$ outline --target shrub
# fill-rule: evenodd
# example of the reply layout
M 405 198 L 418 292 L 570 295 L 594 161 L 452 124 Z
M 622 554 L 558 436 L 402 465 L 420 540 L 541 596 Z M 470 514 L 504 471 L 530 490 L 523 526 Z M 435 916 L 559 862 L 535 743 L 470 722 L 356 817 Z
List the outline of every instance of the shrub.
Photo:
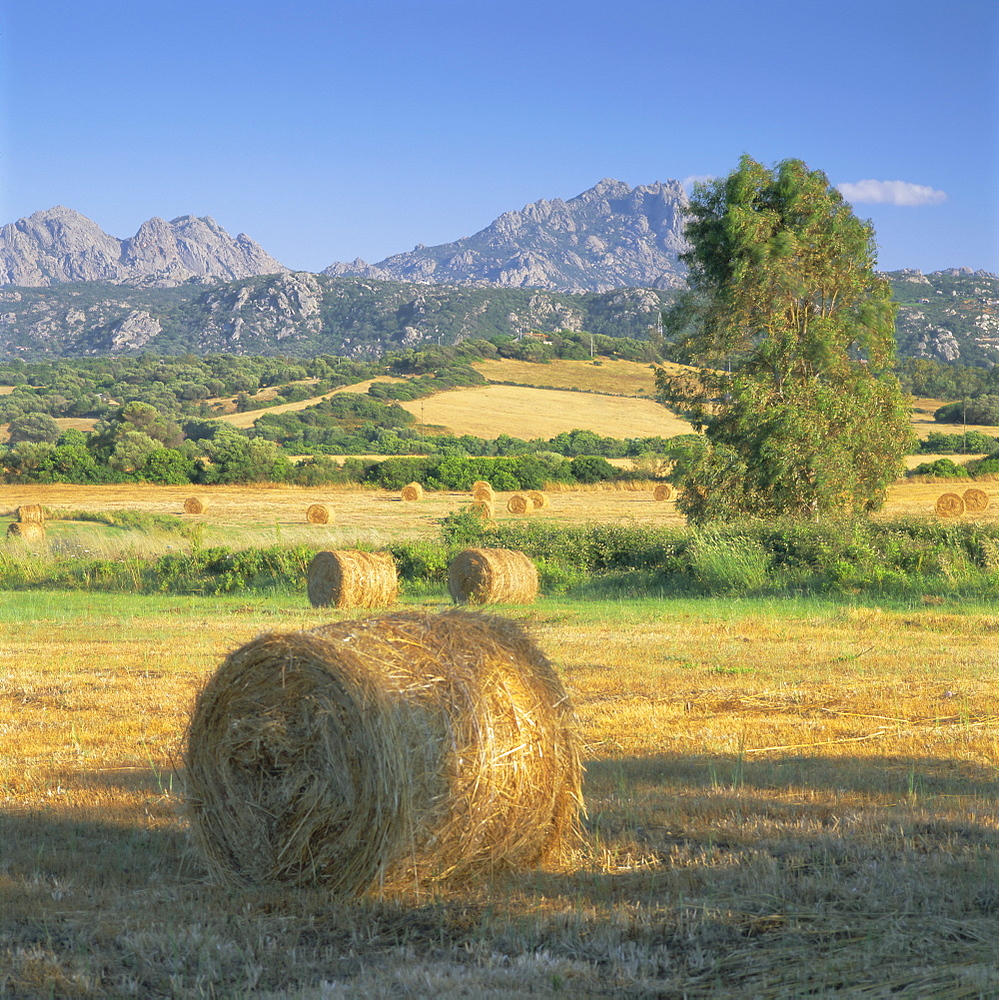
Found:
M 920 475 L 941 478 L 957 478 L 970 476 L 968 470 L 948 458 L 940 458 L 932 462 L 921 463 L 907 473 L 909 477 Z
M 985 425 L 999 425 L 999 395 L 984 394 L 969 399 L 951 403 L 937 409 L 933 414 L 935 422 L 950 423 L 960 422 Z
M 617 470 L 604 458 L 597 456 L 578 456 L 570 461 L 570 471 L 576 481 L 582 484 L 589 484 L 612 479 L 617 475 Z

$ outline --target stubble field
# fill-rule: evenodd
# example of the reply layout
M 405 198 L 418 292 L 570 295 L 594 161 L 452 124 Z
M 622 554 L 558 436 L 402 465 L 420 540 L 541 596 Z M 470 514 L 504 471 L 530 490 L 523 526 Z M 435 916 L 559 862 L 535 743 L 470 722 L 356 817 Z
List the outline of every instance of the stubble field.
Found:
M 228 889 L 210 884 L 181 819 L 183 732 L 194 694 L 227 653 L 262 631 L 303 629 L 346 615 L 291 598 L 198 598 L 30 592 L 6 595 L 0 611 L 0 796 L 0 996 L 457 997 L 995 996 L 999 991 L 994 955 L 999 942 L 999 744 L 995 706 L 999 680 L 999 616 L 987 607 L 902 608 L 809 601 L 543 601 L 494 610 L 524 623 L 555 663 L 575 704 L 586 749 L 587 852 L 573 866 L 342 902 L 312 890 Z M 234 544 L 306 540 L 331 547 L 356 536 L 368 542 L 436 534 L 436 519 L 465 502 L 461 494 L 428 495 L 416 504 L 379 491 L 212 488 L 201 516 L 206 541 Z M 127 508 L 179 515 L 191 489 L 47 487 L 5 488 L 5 504 L 40 503 L 69 510 Z M 648 491 L 592 489 L 552 494 L 552 507 L 529 516 L 562 521 L 680 522 L 672 503 L 654 503 Z M 942 486 L 910 483 L 894 488 L 888 510 L 926 515 Z M 306 525 L 303 511 L 316 500 L 334 507 L 333 526 Z M 446 605 L 443 595 L 408 602 L 431 613 Z

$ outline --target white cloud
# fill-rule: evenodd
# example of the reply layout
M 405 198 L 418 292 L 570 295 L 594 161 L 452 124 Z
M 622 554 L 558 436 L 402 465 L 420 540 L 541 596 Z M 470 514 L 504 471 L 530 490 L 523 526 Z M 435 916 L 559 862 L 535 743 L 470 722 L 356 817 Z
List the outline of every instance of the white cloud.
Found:
M 836 186 L 845 199 L 852 203 L 888 204 L 909 207 L 937 204 L 947 201 L 948 197 L 945 192 L 928 186 L 902 181 L 881 181 L 867 179 L 851 183 L 842 183 Z
M 693 187 L 695 183 L 708 183 L 715 180 L 715 175 L 703 174 L 701 175 L 692 175 L 684 178 L 681 183 L 688 193 L 692 192 Z

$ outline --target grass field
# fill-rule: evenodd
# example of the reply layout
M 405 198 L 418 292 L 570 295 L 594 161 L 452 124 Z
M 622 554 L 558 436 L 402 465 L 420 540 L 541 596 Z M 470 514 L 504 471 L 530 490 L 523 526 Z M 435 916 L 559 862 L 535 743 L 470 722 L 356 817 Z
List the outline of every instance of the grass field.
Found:
M 557 666 L 576 705 L 586 749 L 587 853 L 574 866 L 342 903 L 314 891 L 224 889 L 208 882 L 180 819 L 183 733 L 193 695 L 227 652 L 262 631 L 306 628 L 339 616 L 292 601 L 27 593 L 8 596 L 0 609 L 3 722 L 0 728 L 0 995 L 19 997 L 585 997 L 991 997 L 999 993 L 995 951 L 999 938 L 999 744 L 996 734 L 998 616 L 987 609 L 884 610 L 819 602 L 630 601 L 611 604 L 549 601 L 498 610 L 525 623 Z M 417 605 L 433 612 L 443 602 L 427 598 Z

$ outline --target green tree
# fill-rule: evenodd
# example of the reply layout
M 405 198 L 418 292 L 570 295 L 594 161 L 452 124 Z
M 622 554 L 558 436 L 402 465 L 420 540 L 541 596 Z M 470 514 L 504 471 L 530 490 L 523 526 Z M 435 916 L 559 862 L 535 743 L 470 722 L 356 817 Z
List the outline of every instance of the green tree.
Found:
M 11 419 L 9 427 L 9 443 L 14 444 L 21 442 L 46 443 L 55 443 L 60 437 L 62 432 L 54 418 L 44 412 L 33 412 Z
M 894 310 L 888 283 L 874 272 L 875 244 L 872 224 L 857 218 L 824 174 L 797 160 L 786 160 L 769 169 L 744 155 L 738 168 L 725 178 L 696 187 L 689 208 L 688 290 L 664 313 L 664 327 L 678 346 L 677 356 L 700 366 L 699 377 L 676 377 L 658 368 L 657 383 L 661 400 L 684 410 L 707 437 L 706 448 L 689 450 L 677 466 L 678 506 L 694 522 L 742 515 L 816 517 L 824 513 L 869 511 L 881 507 L 888 484 L 898 477 L 912 438 L 906 402 L 894 373 Z

